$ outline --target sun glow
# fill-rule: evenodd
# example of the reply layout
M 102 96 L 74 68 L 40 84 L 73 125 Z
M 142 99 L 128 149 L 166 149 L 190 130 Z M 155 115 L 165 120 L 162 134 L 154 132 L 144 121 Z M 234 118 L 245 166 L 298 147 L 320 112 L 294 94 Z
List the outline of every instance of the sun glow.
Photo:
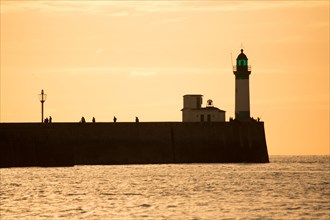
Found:
M 251 115 L 265 121 L 267 140 L 270 154 L 329 154 L 329 1 L 323 1 L 246 1 L 156 1 L 1 1 L 1 77 L 0 122 L 38 122 L 40 118 L 40 104 L 37 96 L 43 88 L 48 95 L 45 105 L 45 116 L 52 116 L 54 122 L 79 121 L 82 115 L 89 121 L 93 116 L 98 121 L 111 121 L 114 115 L 121 121 L 134 121 L 136 115 L 142 121 L 181 121 L 182 96 L 186 94 L 204 94 L 205 100 L 212 99 L 217 107 L 226 110 L 227 119 L 234 115 L 235 91 L 231 60 L 231 53 L 234 58 L 239 54 L 241 42 L 252 66 L 250 82 Z

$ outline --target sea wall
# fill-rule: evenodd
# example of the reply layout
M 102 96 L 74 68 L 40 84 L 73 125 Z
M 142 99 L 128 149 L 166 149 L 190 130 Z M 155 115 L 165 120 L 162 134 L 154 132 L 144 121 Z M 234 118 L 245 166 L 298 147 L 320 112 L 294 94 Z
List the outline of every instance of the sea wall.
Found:
M 116 164 L 179 163 L 218 163 L 245 162 L 260 163 L 269 162 L 263 122 L 228 122 L 194 123 L 170 122 L 120 123 L 53 123 L 49 124 L 33 123 L 0 123 L 0 167 L 43 166 L 103 165 Z

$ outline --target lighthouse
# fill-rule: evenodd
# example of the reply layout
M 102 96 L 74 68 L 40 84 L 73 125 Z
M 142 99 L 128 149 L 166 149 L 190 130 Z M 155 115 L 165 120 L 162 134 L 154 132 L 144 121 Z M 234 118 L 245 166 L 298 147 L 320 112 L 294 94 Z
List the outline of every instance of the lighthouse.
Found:
M 251 66 L 248 65 L 248 60 L 247 56 L 243 53 L 243 49 L 241 49 L 241 53 L 238 56 L 236 60 L 236 66 L 233 67 L 233 72 L 235 76 L 235 119 L 242 120 L 240 121 L 245 121 L 250 120 L 250 107 L 249 86 L 249 76 L 251 73 Z

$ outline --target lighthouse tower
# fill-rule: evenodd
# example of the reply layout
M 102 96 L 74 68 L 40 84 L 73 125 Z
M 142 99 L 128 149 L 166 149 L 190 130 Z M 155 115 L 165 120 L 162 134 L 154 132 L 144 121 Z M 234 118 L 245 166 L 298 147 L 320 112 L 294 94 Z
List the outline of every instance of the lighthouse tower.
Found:
M 233 67 L 233 71 L 235 76 L 235 119 L 241 120 L 244 121 L 250 120 L 250 107 L 249 86 L 249 76 L 251 73 L 251 68 L 248 64 L 248 60 L 247 56 L 243 53 L 243 49 L 241 49 L 241 53 L 238 56 L 236 60 L 236 66 Z

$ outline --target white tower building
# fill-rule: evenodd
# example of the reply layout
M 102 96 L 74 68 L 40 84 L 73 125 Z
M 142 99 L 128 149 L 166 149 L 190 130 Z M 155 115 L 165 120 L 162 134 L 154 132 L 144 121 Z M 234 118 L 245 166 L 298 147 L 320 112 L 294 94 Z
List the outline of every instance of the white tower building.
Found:
M 235 119 L 242 120 L 250 120 L 250 107 L 249 86 L 249 76 L 251 73 L 251 66 L 248 65 L 248 60 L 247 56 L 243 53 L 243 49 L 241 49 L 241 52 L 238 56 L 236 60 L 236 65 L 233 70 L 236 79 L 235 80 Z

